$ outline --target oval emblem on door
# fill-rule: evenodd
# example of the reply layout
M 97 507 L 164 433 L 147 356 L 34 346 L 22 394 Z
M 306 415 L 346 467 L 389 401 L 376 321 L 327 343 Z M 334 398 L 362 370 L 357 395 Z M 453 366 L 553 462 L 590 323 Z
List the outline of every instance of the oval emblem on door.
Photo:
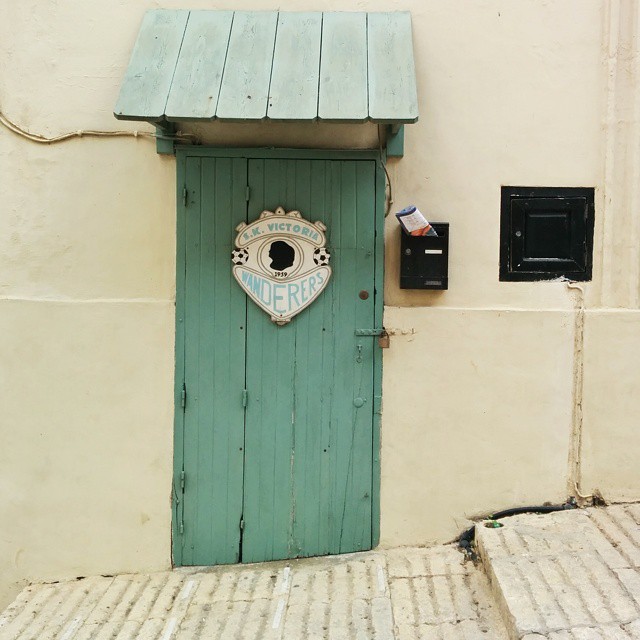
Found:
M 249 224 L 242 223 L 236 227 L 238 234 L 235 240 L 236 249 L 232 253 L 233 275 L 249 297 L 270 316 L 271 320 L 281 325 L 285 324 L 315 300 L 327 286 L 331 273 L 330 254 L 326 246 L 325 225 L 321 222 L 312 223 L 304 219 L 299 211 L 286 212 L 281 206 L 274 211 L 263 211 L 257 220 Z

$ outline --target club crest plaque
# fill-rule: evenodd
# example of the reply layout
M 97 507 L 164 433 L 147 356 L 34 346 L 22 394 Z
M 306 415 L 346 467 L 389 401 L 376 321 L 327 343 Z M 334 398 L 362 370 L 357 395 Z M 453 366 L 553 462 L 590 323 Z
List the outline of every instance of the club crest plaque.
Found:
M 331 275 L 330 254 L 326 246 L 325 225 L 321 222 L 312 223 L 304 219 L 299 211 L 286 212 L 281 206 L 274 211 L 263 211 L 258 219 L 248 224 L 242 223 L 236 227 L 238 234 L 235 240 L 236 249 L 232 251 L 233 274 L 239 284 L 250 298 L 270 316 L 271 320 L 280 325 L 286 324 L 297 314 L 314 302 L 326 287 Z

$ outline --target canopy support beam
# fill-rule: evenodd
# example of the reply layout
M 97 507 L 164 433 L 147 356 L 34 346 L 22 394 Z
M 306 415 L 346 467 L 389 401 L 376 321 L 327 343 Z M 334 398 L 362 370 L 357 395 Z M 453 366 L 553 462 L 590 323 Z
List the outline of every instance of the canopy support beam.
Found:
M 388 126 L 386 145 L 388 157 L 403 157 L 404 153 L 404 124 L 393 124 Z
M 159 122 L 152 123 L 156 129 L 156 150 L 158 154 L 165 155 L 175 155 L 175 145 L 177 138 L 176 134 L 177 130 L 176 123 L 166 121 L 165 119 Z

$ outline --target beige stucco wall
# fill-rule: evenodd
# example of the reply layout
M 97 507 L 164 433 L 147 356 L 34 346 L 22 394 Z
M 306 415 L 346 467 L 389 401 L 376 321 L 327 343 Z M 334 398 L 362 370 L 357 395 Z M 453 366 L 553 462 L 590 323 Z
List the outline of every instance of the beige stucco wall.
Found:
M 640 217 L 638 213 L 638 152 L 637 4 L 632 0 L 426 0 L 343 2 L 343 0 L 280 2 L 279 9 L 412 10 L 421 119 L 407 128 L 405 158 L 389 162 L 396 208 L 414 202 L 433 219 L 451 222 L 450 291 L 442 293 L 400 291 L 397 286 L 397 224 L 387 220 L 385 322 L 394 334 L 385 355 L 382 449 L 382 544 L 419 544 L 447 540 L 461 530 L 468 516 L 508 506 L 566 498 L 575 480 L 586 493 L 597 487 L 610 499 L 640 499 L 640 479 L 633 466 L 640 446 L 635 422 L 639 402 Z M 162 568 L 170 565 L 170 496 L 172 451 L 175 234 L 175 161 L 155 154 L 154 143 L 145 139 L 80 139 L 53 146 L 35 145 L 0 128 L 0 380 L 3 410 L 0 425 L 0 607 L 7 603 L 22 581 Z M 128 1 L 66 0 L 55 3 L 0 0 L 5 18 L 0 25 L 0 109 L 27 129 L 47 135 L 87 128 L 150 130 L 147 125 L 115 122 L 111 112 L 142 15 L 150 7 L 214 8 L 206 0 Z M 562 283 L 498 283 L 499 192 L 501 184 L 596 187 L 595 270 L 584 296 Z M 375 147 L 377 134 L 374 126 L 215 126 L 192 128 L 214 143 Z M 275 8 L 268 0 L 216 2 L 215 8 Z
M 496 508 L 548 501 L 562 502 L 566 495 L 567 454 L 571 425 L 571 375 L 573 355 L 573 323 L 570 312 L 440 309 L 421 308 L 416 309 L 389 308 L 386 314 L 386 325 L 396 334 L 386 357 L 383 404 L 382 543 L 387 545 L 441 542 L 466 527 L 465 517 Z
M 593 311 L 586 314 L 584 351 L 585 355 L 583 454 L 582 464 L 583 484 L 586 490 L 599 489 L 606 498 L 613 501 L 631 501 L 639 499 L 640 417 L 639 369 L 640 365 L 640 311 L 610 309 Z
M 170 482 L 172 447 L 174 306 L 171 298 L 174 285 L 175 210 L 170 196 L 175 174 L 172 161 L 156 156 L 151 143 L 83 140 L 49 148 L 29 144 L 0 132 L 0 172 L 4 182 L 0 240 L 2 275 L 0 282 L 0 373 L 2 404 L 0 463 L 0 607 L 24 581 L 167 567 L 170 562 Z M 148 179 L 158 183 L 160 188 L 148 188 Z
M 0 587 L 3 600 L 13 583 L 35 579 L 54 580 L 67 577 L 169 567 L 170 539 L 169 474 L 171 456 L 172 384 L 172 359 L 170 351 L 158 347 L 172 341 L 173 305 L 163 301 L 122 302 L 9 300 L 2 303 L 0 317 L 0 349 L 3 365 L 3 446 L 0 450 L 1 487 Z

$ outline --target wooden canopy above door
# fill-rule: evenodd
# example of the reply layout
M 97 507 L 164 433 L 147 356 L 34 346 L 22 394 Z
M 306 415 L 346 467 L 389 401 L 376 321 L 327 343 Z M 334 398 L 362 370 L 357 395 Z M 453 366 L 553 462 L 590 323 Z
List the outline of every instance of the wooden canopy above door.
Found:
M 289 122 L 322 121 L 350 123 L 369 122 L 399 125 L 418 121 L 418 109 L 410 14 L 406 12 L 369 13 L 361 12 L 297 12 L 188 10 L 150 10 L 144 17 L 121 88 L 114 114 L 118 119 L 163 122 L 222 120 L 239 122 L 268 120 Z

